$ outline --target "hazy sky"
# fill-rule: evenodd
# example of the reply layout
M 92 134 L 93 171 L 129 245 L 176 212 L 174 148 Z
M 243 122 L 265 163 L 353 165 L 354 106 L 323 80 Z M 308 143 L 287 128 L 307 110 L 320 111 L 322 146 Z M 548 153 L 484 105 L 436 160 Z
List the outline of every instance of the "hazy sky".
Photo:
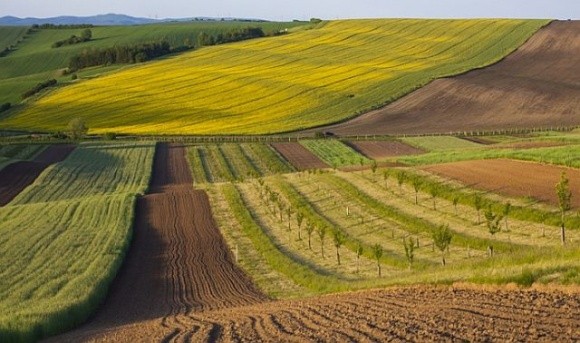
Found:
M 288 0 L 167 0 L 163 1 L 145 0 L 97 0 L 93 1 L 73 0 L 0 0 L 0 16 L 11 15 L 21 17 L 48 17 L 62 15 L 84 16 L 109 13 L 118 13 L 151 18 L 169 18 L 202 16 L 221 17 L 238 17 L 277 20 L 308 19 L 316 16 L 325 19 L 349 18 L 396 17 L 424 17 L 439 18 L 484 17 L 580 19 L 580 0 Z

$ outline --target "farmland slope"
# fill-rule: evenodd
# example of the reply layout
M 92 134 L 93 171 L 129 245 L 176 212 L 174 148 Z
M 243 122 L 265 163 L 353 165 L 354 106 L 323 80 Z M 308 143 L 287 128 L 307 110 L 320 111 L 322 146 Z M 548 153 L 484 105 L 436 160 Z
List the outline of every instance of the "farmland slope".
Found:
M 130 252 L 106 302 L 90 323 L 69 334 L 54 339 L 58 341 L 102 340 L 111 341 L 139 341 L 189 339 L 196 328 L 185 324 L 193 312 L 252 304 L 266 300 L 237 266 L 213 220 L 206 192 L 193 189 L 193 182 L 185 154 L 185 148 L 181 146 L 159 144 L 157 149 L 151 186 L 151 193 L 138 200 L 134 238 Z
M 316 28 L 274 38 L 261 39 L 206 48 L 72 85 L 51 93 L 17 113 L 13 113 L 1 123 L 8 128 L 47 130 L 64 130 L 71 119 L 83 113 L 93 133 L 114 132 L 145 134 L 259 134 L 296 130 L 340 121 L 388 103 L 437 78 L 452 75 L 488 65 L 504 57 L 522 44 L 547 21 L 542 20 L 352 20 L 327 22 Z
M 514 128 L 532 128 L 580 125 L 580 25 L 580 21 L 556 21 L 537 32 L 527 43 L 502 61 L 492 66 L 450 78 L 439 79 L 420 89 L 381 109 L 367 113 L 350 121 L 323 129 L 344 135 L 366 134 L 443 133 L 454 131 L 491 130 L 500 130 Z

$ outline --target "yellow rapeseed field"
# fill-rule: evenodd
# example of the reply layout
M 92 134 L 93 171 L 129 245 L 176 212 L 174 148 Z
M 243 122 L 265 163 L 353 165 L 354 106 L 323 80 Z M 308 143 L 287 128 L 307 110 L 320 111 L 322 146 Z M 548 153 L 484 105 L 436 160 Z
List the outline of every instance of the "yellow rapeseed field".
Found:
M 71 118 L 84 117 L 92 133 L 113 132 L 139 134 L 261 134 L 290 131 L 339 121 L 385 104 L 439 77 L 458 73 L 495 62 L 514 50 L 548 21 L 534 20 L 351 20 L 326 22 L 315 28 L 273 38 L 267 38 L 204 48 L 161 60 L 136 66 L 102 77 L 84 81 L 56 90 L 25 107 L 21 112 L 2 121 L 3 126 L 15 129 L 64 130 Z

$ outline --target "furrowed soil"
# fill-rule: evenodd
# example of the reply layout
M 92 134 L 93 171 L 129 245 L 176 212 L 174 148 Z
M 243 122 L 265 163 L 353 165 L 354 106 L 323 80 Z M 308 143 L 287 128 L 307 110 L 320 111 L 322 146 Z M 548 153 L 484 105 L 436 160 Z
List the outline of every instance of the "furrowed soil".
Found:
M 397 156 L 410 155 L 425 153 L 421 150 L 398 141 L 349 141 L 347 144 L 355 150 L 363 155 L 372 159 L 378 159 Z
M 62 161 L 75 149 L 75 145 L 51 145 L 43 151 L 31 161 L 21 161 L 10 164 L 0 170 L 0 206 L 4 206 L 7 204 L 28 186 L 33 183 L 36 179 L 46 168 L 52 164 L 57 163 Z
M 272 143 L 271 145 L 288 161 L 298 170 L 303 170 L 321 168 L 328 168 L 329 166 L 315 155 L 299 143 L 295 142 L 290 142 L 286 143 Z
M 295 300 L 268 301 L 236 266 L 212 218 L 208 200 L 204 192 L 194 190 L 183 147 L 160 144 L 156 153 L 151 193 L 141 198 L 138 203 L 133 244 L 121 272 L 115 282 L 105 303 L 91 321 L 75 331 L 53 338 L 57 342 L 107 341 L 122 342 L 208 342 L 353 341 L 545 341 L 572 342 L 580 339 L 580 297 L 576 291 L 543 291 L 533 290 L 481 289 L 470 287 L 433 287 L 421 286 L 347 293 Z
M 192 313 L 203 311 L 259 303 L 267 299 L 237 266 L 213 219 L 207 194 L 203 191 L 193 189 L 193 182 L 183 146 L 159 144 L 156 151 L 150 193 L 138 199 L 132 246 L 103 306 L 89 322 L 75 331 L 54 338 L 54 341 L 118 341 L 122 342 L 139 341 L 162 341 L 187 340 L 200 327 L 188 324 Z
M 414 134 L 441 133 L 486 130 L 503 130 L 513 128 L 530 128 L 580 125 L 580 25 L 580 21 L 555 21 L 540 30 L 516 51 L 497 64 L 454 77 L 439 79 L 383 108 L 365 114 L 347 122 L 317 129 L 344 135 L 387 134 Z
M 573 209 L 580 208 L 580 184 L 580 170 L 536 163 L 502 159 L 496 160 L 483 160 L 449 163 L 424 167 L 423 169 L 441 176 L 459 181 L 472 187 L 514 197 L 529 197 L 558 207 L 558 200 L 554 186 L 559 182 L 562 171 L 566 172 L 569 182 L 570 189 L 573 195 L 571 200 Z

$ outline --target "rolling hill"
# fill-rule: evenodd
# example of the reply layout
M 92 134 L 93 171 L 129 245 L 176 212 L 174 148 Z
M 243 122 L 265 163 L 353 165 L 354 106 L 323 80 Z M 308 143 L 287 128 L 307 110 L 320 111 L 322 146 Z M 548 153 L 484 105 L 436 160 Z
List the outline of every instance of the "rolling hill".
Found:
M 316 28 L 274 38 L 263 39 L 206 48 L 138 66 L 55 90 L 20 110 L 9 112 L 0 123 L 6 128 L 50 131 L 63 130 L 71 119 L 83 115 L 93 133 L 113 132 L 139 134 L 261 134 L 296 130 L 340 121 L 386 104 L 438 78 L 461 73 L 496 62 L 512 52 L 549 21 L 543 20 L 407 20 L 351 20 L 326 22 Z

